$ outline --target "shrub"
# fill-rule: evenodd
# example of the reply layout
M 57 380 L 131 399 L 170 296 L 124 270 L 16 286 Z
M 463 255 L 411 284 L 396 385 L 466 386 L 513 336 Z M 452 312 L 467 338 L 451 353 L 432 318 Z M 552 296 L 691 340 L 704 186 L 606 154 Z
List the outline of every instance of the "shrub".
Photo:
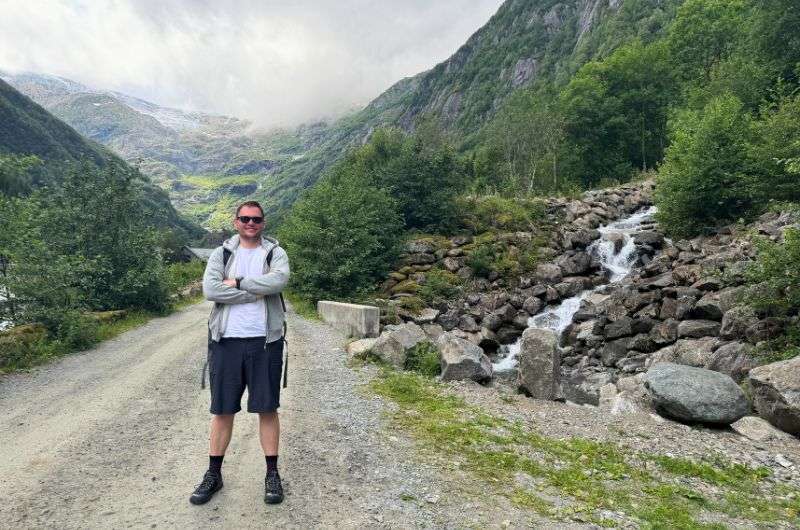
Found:
M 205 269 L 205 263 L 198 260 L 192 260 L 188 262 L 177 262 L 167 265 L 166 270 L 166 282 L 168 290 L 172 293 L 176 293 L 190 284 L 196 281 L 201 280 Z
M 423 341 L 414 346 L 409 352 L 406 359 L 404 367 L 407 370 L 413 371 L 428 377 L 434 377 L 439 375 L 441 371 L 440 358 L 439 352 L 435 345 L 429 341 Z
M 529 231 L 539 224 L 544 216 L 544 202 L 535 199 L 507 198 L 496 194 L 491 195 L 463 197 L 458 200 L 458 208 L 461 212 L 461 224 L 476 234 L 482 233 L 490 230 L 515 231 Z
M 430 306 L 441 301 L 455 298 L 461 292 L 461 278 L 454 274 L 448 271 L 437 269 L 433 269 L 426 274 L 424 284 L 421 285 L 417 293 L 422 300 Z
M 299 295 L 313 301 L 328 298 L 349 299 L 372 289 L 377 282 L 384 278 L 399 255 L 399 246 L 402 223 L 395 201 L 384 191 L 365 184 L 345 167 L 340 166 L 334 174 L 322 180 L 296 203 L 280 229 L 279 236 L 292 261 L 291 289 Z
M 748 177 L 751 167 L 747 152 L 751 136 L 751 120 L 743 110 L 741 102 L 733 96 L 725 95 L 714 99 L 700 112 L 685 111 L 677 121 L 673 135 L 673 142 L 667 151 L 665 161 L 659 172 L 655 199 L 659 210 L 657 218 L 670 233 L 680 237 L 692 236 L 721 224 L 747 215 L 751 212 L 752 198 L 748 190 Z

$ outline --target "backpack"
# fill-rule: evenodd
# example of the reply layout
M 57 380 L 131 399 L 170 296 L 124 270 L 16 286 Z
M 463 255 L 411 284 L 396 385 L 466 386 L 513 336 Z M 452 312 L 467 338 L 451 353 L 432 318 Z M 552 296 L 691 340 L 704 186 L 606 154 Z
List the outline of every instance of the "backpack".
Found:
M 288 386 L 288 340 L 286 339 L 287 329 L 286 317 L 284 315 L 283 332 L 282 340 L 284 345 L 283 382 L 282 387 L 285 388 Z M 203 366 L 201 381 L 201 388 L 204 389 L 205 385 L 206 374 L 208 367 L 208 357 Z M 232 253 L 227 248 L 223 248 L 223 268 L 226 267 Z M 266 264 L 271 268 L 272 257 L 275 246 L 273 246 L 268 253 L 266 257 Z M 279 295 L 282 307 L 285 315 L 287 310 L 285 301 L 282 291 Z M 209 342 L 211 341 L 210 330 L 209 331 Z

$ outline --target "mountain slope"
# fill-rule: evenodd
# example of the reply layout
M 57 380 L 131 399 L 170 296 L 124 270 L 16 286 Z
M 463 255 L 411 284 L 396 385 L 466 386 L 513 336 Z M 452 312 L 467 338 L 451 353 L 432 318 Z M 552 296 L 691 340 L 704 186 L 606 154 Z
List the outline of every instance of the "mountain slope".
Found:
M 462 149 L 470 149 L 481 129 L 498 111 L 509 96 L 518 90 L 537 85 L 557 88 L 567 82 L 572 74 L 588 61 L 608 55 L 621 44 L 636 38 L 646 41 L 656 38 L 674 16 L 676 8 L 684 0 L 507 0 L 492 18 L 448 59 L 429 70 L 397 82 L 358 113 L 339 120 L 327 128 L 324 141 L 310 149 L 304 156 L 288 164 L 271 176 L 263 189 L 269 192 L 261 196 L 271 211 L 287 209 L 301 191 L 314 183 L 324 171 L 350 148 L 362 144 L 377 127 L 392 126 L 411 131 L 422 116 L 434 116 Z
M 130 170 L 126 163 L 103 147 L 84 138 L 69 126 L 56 118 L 43 108 L 0 79 L 0 154 L 23 155 L 36 155 L 44 162 L 41 171 L 35 175 L 34 185 L 58 184 L 60 173 L 65 166 L 89 163 L 102 168 L 115 166 L 121 169 Z M 151 212 L 157 224 L 167 227 L 177 227 L 190 236 L 197 236 L 202 233 L 198 228 L 180 217 L 170 202 L 166 193 L 151 183 L 148 178 L 139 174 L 136 184 L 142 191 L 142 207 Z

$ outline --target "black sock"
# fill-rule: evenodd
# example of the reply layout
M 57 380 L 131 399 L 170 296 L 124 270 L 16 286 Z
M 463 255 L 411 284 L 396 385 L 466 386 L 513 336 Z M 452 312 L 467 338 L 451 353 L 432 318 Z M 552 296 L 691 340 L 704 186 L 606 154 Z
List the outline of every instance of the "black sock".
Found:
M 265 456 L 266 463 L 267 467 L 267 472 L 274 471 L 278 472 L 277 471 L 277 463 L 278 457 L 279 456 L 276 455 L 272 456 Z
M 209 455 L 209 471 L 212 471 L 218 474 L 221 474 L 221 467 L 224 459 L 224 455 L 215 456 Z

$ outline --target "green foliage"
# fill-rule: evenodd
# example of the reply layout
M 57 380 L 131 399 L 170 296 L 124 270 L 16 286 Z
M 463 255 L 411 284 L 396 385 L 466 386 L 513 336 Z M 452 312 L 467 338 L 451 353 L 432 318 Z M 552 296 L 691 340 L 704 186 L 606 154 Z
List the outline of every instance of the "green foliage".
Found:
M 498 240 L 495 234 L 487 233 L 476 238 L 474 242 L 466 247 L 466 265 L 472 268 L 475 275 L 481 277 L 488 277 L 491 273 L 495 273 L 502 277 L 513 276 L 531 270 L 535 266 L 536 260 L 535 256 L 539 241 L 533 241 L 522 251 L 523 256 L 521 260 L 519 247 L 512 246 L 506 241 Z
M 165 269 L 165 279 L 167 288 L 170 293 L 176 293 L 190 284 L 195 282 L 201 280 L 205 269 L 205 263 L 198 260 L 193 260 L 186 262 L 177 262 L 168 264 Z
M 460 293 L 462 281 L 460 277 L 448 271 L 439 269 L 433 269 L 425 274 L 425 282 L 419 288 L 417 294 L 429 307 L 439 302 L 453 299 Z
M 800 168 L 796 165 L 800 157 L 800 92 L 795 94 L 781 97 L 763 108 L 758 119 L 754 121 L 754 130 L 753 139 L 749 146 L 749 155 L 757 166 L 750 178 L 750 184 L 753 196 L 760 205 L 766 205 L 769 201 L 800 202 Z
M 674 63 L 684 79 L 688 81 L 707 81 L 713 68 L 731 54 L 744 39 L 748 32 L 747 4 L 745 0 L 686 0 L 678 10 L 676 18 L 669 28 L 666 43 Z
M 387 191 L 396 202 L 408 229 L 430 230 L 451 228 L 454 224 L 456 215 L 454 197 L 461 186 L 462 173 L 455 154 L 435 127 L 429 122 L 424 122 L 413 136 L 407 136 L 400 130 L 377 130 L 367 144 L 353 153 L 343 163 L 344 169 L 338 171 L 351 171 L 367 184 Z
M 407 370 L 415 372 L 423 376 L 430 377 L 434 377 L 439 375 L 441 371 L 439 351 L 434 344 L 429 341 L 423 341 L 414 346 L 408 353 L 404 367 Z
M 752 198 L 748 190 L 748 174 L 752 169 L 747 153 L 748 146 L 752 138 L 752 127 L 751 120 L 738 99 L 730 95 L 714 98 L 701 112 L 686 111 L 679 118 L 674 127 L 672 144 L 669 148 L 664 163 L 659 172 L 656 193 L 656 202 L 659 208 L 658 219 L 669 232 L 678 236 L 690 236 L 724 223 L 746 216 L 751 212 Z
M 137 307 L 161 311 L 167 306 L 167 293 L 159 246 L 159 236 L 140 206 L 139 191 L 131 185 L 132 175 L 112 168 L 103 171 L 87 165 L 79 169 L 74 167 L 63 176 L 62 187 L 38 189 L 28 199 L 1 199 L 0 249 L 9 263 L 6 274 L 0 277 L 1 291 L 14 294 L 14 306 L 5 313 L 15 323 L 38 322 L 44 324 L 52 337 L 65 343 L 68 349 L 84 347 L 89 343 L 86 338 L 95 334 L 77 314 L 87 310 L 104 310 Z
M 492 230 L 511 231 L 529 231 L 541 226 L 545 211 L 543 202 L 536 199 L 528 199 L 513 197 L 504 197 L 498 194 L 489 195 L 471 195 L 458 198 L 458 208 L 461 213 L 461 224 L 476 234 Z
M 32 180 L 30 174 L 32 168 L 41 164 L 41 160 L 34 156 L 17 156 L 13 155 L 7 156 L 0 155 L 0 194 L 4 194 L 10 196 L 19 196 L 24 195 L 30 192 L 32 188 Z
M 349 167 L 342 165 L 308 192 L 295 205 L 279 231 L 279 237 L 292 260 L 291 288 L 296 294 L 313 301 L 331 297 L 348 298 L 371 288 L 386 275 L 399 255 L 399 243 L 402 226 L 396 203 L 385 191 L 364 184 L 359 175 L 354 175 Z
M 788 228 L 784 234 L 784 241 L 780 243 L 761 239 L 757 240 L 758 250 L 758 257 L 748 270 L 747 275 L 750 283 L 762 286 L 758 289 L 754 289 L 749 299 L 757 310 L 774 314 L 786 315 L 797 314 L 800 309 L 800 229 L 794 228 Z
M 666 143 L 667 109 L 674 99 L 676 86 L 666 47 L 658 43 L 647 45 L 635 42 L 617 50 L 606 59 L 586 64 L 572 79 L 561 95 L 560 102 L 565 117 L 567 141 L 576 150 L 579 161 L 575 170 L 583 185 L 592 185 L 604 178 L 628 178 L 635 167 L 646 171 L 661 160 Z

